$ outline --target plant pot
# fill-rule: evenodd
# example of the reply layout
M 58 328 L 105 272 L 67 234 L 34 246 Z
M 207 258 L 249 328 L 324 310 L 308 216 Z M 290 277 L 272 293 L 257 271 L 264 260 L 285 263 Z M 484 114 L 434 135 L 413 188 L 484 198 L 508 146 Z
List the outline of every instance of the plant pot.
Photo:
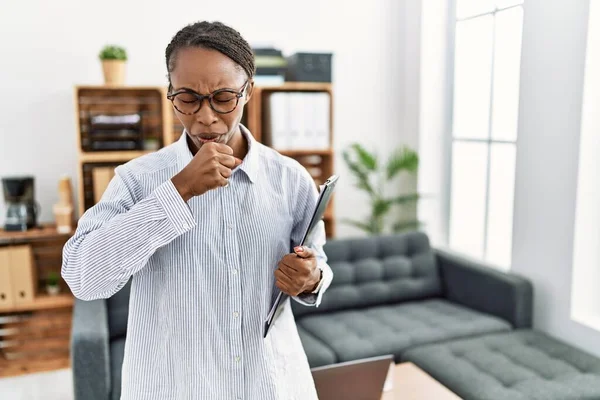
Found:
M 60 292 L 60 288 L 57 284 L 56 286 L 52 285 L 46 285 L 46 290 L 49 295 L 56 295 Z
M 102 64 L 105 84 L 108 85 L 124 85 L 125 77 L 125 71 L 126 61 L 120 60 L 102 60 Z

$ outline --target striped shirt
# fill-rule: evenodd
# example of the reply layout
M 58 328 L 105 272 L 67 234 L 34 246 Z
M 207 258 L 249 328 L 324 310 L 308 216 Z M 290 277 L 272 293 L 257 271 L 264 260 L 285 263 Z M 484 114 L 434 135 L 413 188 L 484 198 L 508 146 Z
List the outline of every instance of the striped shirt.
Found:
M 234 170 L 228 187 L 217 188 L 184 203 L 170 179 L 193 159 L 184 133 L 179 141 L 154 153 L 140 157 L 116 168 L 116 173 L 99 202 L 82 216 L 74 235 L 64 247 L 62 275 L 76 297 L 87 300 L 111 297 L 132 278 L 127 334 L 122 372 L 122 400 L 239 399 L 317 399 L 307 359 L 298 335 L 289 299 L 266 339 L 262 337 L 264 322 L 278 291 L 275 285 L 274 272 L 280 259 L 300 242 L 318 195 L 313 179 L 300 164 L 255 141 L 246 128 L 241 127 L 250 148 L 241 165 Z M 318 305 L 333 276 L 322 248 L 325 241 L 323 222 L 314 248 L 318 253 L 318 264 L 323 270 L 324 282 L 318 294 L 303 295 L 292 299 L 311 307 Z

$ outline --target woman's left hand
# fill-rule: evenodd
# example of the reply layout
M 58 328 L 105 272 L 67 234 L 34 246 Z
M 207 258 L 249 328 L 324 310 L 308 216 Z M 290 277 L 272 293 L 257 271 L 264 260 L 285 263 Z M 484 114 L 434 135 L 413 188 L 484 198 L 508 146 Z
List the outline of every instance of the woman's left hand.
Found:
M 294 253 L 286 254 L 279 263 L 278 267 L 275 271 L 276 285 L 281 291 L 291 296 L 298 296 L 299 294 L 312 292 L 317 286 L 320 280 L 320 271 L 317 267 L 317 260 L 314 252 L 309 247 L 299 246 L 294 249 Z

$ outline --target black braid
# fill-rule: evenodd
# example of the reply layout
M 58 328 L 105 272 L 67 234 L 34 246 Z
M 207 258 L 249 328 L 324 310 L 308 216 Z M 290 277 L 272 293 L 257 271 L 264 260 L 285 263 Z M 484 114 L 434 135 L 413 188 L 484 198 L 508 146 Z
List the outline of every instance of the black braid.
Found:
M 169 74 L 169 84 L 170 82 L 170 73 L 174 70 L 175 66 L 176 53 L 179 49 L 187 47 L 199 47 L 211 49 L 218 51 L 230 58 L 239 65 L 249 78 L 253 77 L 255 73 L 255 62 L 254 55 L 250 46 L 246 40 L 234 29 L 219 22 L 211 22 L 203 21 L 191 24 L 180 30 L 174 37 L 166 49 L 166 63 Z

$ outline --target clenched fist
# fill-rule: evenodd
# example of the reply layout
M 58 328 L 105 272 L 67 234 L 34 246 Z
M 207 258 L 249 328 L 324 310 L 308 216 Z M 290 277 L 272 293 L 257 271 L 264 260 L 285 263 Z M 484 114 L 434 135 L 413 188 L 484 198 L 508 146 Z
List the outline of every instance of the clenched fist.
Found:
M 291 296 L 298 296 L 299 294 L 312 292 L 317 286 L 321 278 L 321 273 L 319 268 L 317 268 L 317 262 L 314 251 L 306 247 L 296 247 L 293 253 L 287 254 L 281 259 L 275 272 L 276 286 L 283 292 Z
M 233 156 L 233 149 L 225 144 L 209 142 L 202 145 L 190 163 L 181 171 L 171 179 L 184 201 L 188 201 L 192 197 L 201 195 L 210 190 L 227 185 L 233 169 L 241 163 L 241 160 Z

